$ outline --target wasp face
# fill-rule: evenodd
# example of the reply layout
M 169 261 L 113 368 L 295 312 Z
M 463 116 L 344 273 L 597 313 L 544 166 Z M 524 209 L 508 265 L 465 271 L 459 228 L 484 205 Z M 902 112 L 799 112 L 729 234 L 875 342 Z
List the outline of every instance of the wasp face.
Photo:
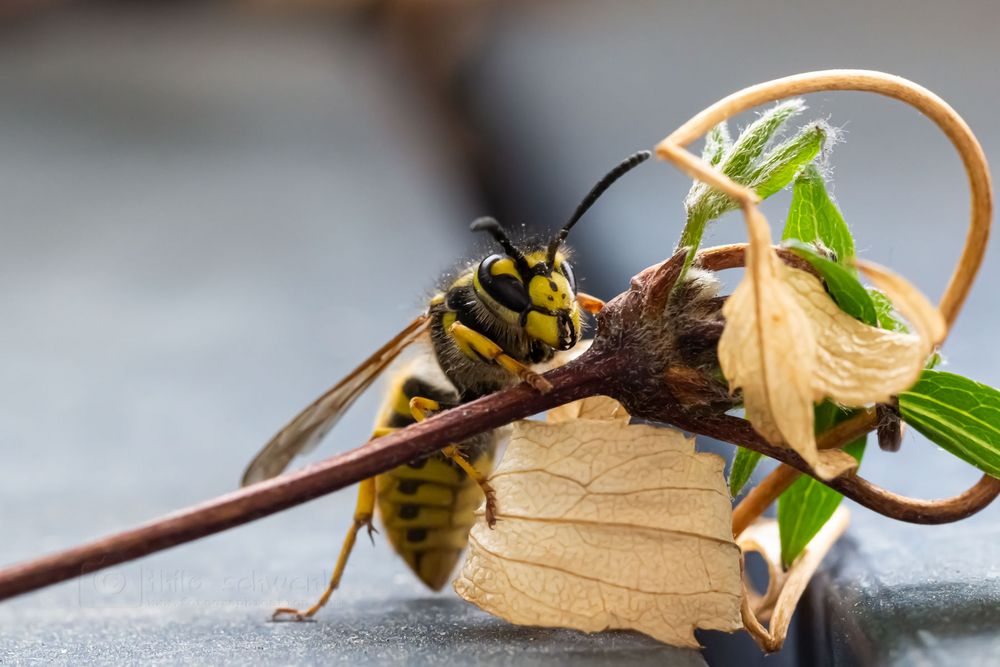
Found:
M 576 285 L 572 267 L 561 253 L 556 254 L 553 261 L 547 261 L 546 251 L 537 251 L 513 257 L 506 255 L 492 255 L 481 262 L 474 275 L 474 286 L 477 294 L 493 312 L 511 324 L 519 326 L 530 337 L 556 350 L 567 350 L 575 345 L 580 335 L 580 318 L 576 298 Z
M 545 249 L 527 252 L 516 246 L 496 220 L 487 216 L 473 221 L 470 230 L 490 233 L 506 254 L 491 255 L 481 262 L 473 276 L 476 295 L 492 312 L 511 326 L 518 326 L 531 338 L 557 350 L 567 350 L 575 345 L 580 335 L 579 311 L 576 301 L 576 286 L 572 268 L 560 249 L 571 229 L 601 195 L 620 177 L 650 157 L 650 151 L 640 151 L 626 158 L 603 177 L 590 191 L 567 222 L 553 237 Z

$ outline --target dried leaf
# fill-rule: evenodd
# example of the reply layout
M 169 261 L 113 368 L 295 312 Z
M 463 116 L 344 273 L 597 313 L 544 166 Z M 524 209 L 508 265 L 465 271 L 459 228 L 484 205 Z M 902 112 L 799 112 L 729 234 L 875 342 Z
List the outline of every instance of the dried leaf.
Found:
M 828 397 L 843 406 L 858 407 L 884 401 L 913 385 L 919 377 L 933 346 L 933 340 L 943 328 L 938 312 L 929 304 L 910 320 L 922 336 L 888 331 L 863 324 L 840 309 L 827 293 L 820 281 L 809 273 L 783 266 L 785 283 L 791 288 L 800 306 L 806 313 L 819 339 L 817 363 L 813 380 L 813 400 L 818 401 Z M 901 311 L 908 316 L 917 309 L 910 309 L 898 302 Z
M 552 423 L 560 423 L 583 419 L 622 422 L 627 425 L 631 417 L 624 407 L 617 401 L 607 396 L 593 396 L 556 407 L 547 412 L 547 422 Z
M 769 248 L 758 257 L 756 251 L 748 252 L 748 273 L 722 309 L 728 321 L 719 344 L 719 361 L 732 389 L 742 388 L 747 416 L 760 434 L 773 443 L 787 443 L 825 479 L 837 475 L 825 453 L 817 452 L 813 430 L 813 403 L 828 398 L 843 406 L 858 407 L 886 401 L 915 383 L 935 342 L 943 336 L 944 326 L 939 313 L 902 278 L 868 265 L 860 266 L 897 304 L 900 311 L 910 319 L 920 336 L 887 331 L 861 323 L 839 308 L 816 276 L 781 264 Z
M 755 551 L 763 556 L 768 566 L 769 580 L 767 591 L 762 595 L 745 585 L 745 595 L 741 611 L 745 627 L 762 649 L 769 652 L 779 650 L 784 643 L 793 613 L 812 576 L 822 560 L 846 529 L 849 521 L 849 512 L 841 506 L 810 542 L 788 570 L 784 573 L 780 565 L 781 551 L 777 523 L 772 520 L 759 521 L 744 531 L 739 538 L 739 545 L 744 553 Z M 765 628 L 760 622 L 770 619 L 769 627 Z
M 491 480 L 498 497 L 499 522 L 493 531 L 481 520 L 472 528 L 468 558 L 454 588 L 463 598 L 515 624 L 572 628 L 588 632 L 610 629 L 635 629 L 672 645 L 695 647 L 694 628 L 733 631 L 743 626 L 738 613 L 742 594 L 739 555 L 731 534 L 731 507 L 723 476 L 723 461 L 717 456 L 695 452 L 692 440 L 675 430 L 603 420 L 577 419 L 559 423 L 515 422 L 512 438 L 502 463 Z
M 878 264 L 866 261 L 857 261 L 857 266 L 889 299 L 899 313 L 906 317 L 918 332 L 933 345 L 940 344 L 947 335 L 948 326 L 938 309 L 928 301 L 924 295 L 901 276 Z
M 784 267 L 769 246 L 759 252 L 752 244 L 747 250 L 746 275 L 723 307 L 726 324 L 718 345 L 720 366 L 732 389 L 742 388 L 747 417 L 762 436 L 774 443 L 786 442 L 816 469 L 819 462 L 813 432 L 812 378 L 816 364 L 818 346 L 815 331 L 792 291 L 782 281 Z

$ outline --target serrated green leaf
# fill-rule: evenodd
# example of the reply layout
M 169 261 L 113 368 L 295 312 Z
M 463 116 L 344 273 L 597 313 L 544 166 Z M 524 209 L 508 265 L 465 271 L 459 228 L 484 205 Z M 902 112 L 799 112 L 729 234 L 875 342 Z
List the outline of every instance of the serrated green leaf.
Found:
M 879 290 L 875 288 L 868 288 L 867 290 L 877 313 L 879 327 L 891 331 L 902 333 L 909 333 L 909 330 L 905 323 L 897 317 L 894 306 L 887 296 Z
M 815 165 L 809 165 L 800 172 L 795 181 L 791 206 L 782 235 L 782 239 L 796 239 L 808 243 L 819 243 L 833 251 L 836 255 L 838 262 L 845 262 L 855 256 L 855 249 L 852 236 L 840 212 L 827 193 L 823 177 Z
M 737 447 L 737 451 L 732 464 L 729 477 L 729 487 L 731 496 L 736 497 L 747 483 L 760 460 L 762 456 L 759 452 L 741 447 Z
M 859 321 L 874 327 L 879 327 L 879 314 L 869 293 L 850 269 L 823 256 L 812 246 L 795 239 L 787 239 L 784 245 L 808 262 L 821 276 L 831 297 L 841 309 Z
M 787 186 L 801 169 L 816 158 L 827 141 L 829 128 L 824 122 L 817 122 L 804 127 L 799 133 L 770 150 L 752 171 L 748 185 L 754 189 L 760 198 L 764 199 L 778 192 Z
M 916 384 L 909 390 L 899 395 L 899 409 L 903 420 L 944 449 L 994 477 L 1000 477 L 1000 391 L 956 374 L 941 371 L 925 370 Z

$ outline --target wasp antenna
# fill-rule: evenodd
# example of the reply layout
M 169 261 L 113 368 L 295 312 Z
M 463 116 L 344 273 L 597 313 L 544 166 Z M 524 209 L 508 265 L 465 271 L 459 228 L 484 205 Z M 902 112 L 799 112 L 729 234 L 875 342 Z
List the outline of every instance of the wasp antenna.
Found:
M 569 220 L 559 231 L 550 243 L 547 255 L 549 267 L 553 265 L 556 252 L 572 228 L 607 189 L 620 178 L 628 172 L 646 160 L 651 156 L 651 152 L 643 149 L 627 157 L 606 174 L 590 191 L 580 203 Z
M 518 249 L 514 245 L 499 222 L 493 217 L 481 217 L 472 222 L 469 229 L 474 232 L 480 231 L 489 233 L 498 243 L 502 247 L 506 254 L 518 260 L 523 260 L 523 253 Z

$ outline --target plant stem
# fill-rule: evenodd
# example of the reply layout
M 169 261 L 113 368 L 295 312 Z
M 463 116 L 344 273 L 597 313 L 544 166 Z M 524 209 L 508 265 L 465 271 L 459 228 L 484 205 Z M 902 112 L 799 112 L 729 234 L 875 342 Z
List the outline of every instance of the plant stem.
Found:
M 543 395 L 524 384 L 471 402 L 298 471 L 280 476 L 171 514 L 127 531 L 31 561 L 0 570 L 0 600 L 131 560 L 240 525 L 300 504 L 388 470 L 447 445 L 564 403 L 597 393 L 603 377 L 616 372 L 618 358 L 586 359 L 585 356 L 546 375 L 554 389 Z
M 781 464 L 748 493 L 734 509 L 733 516 L 733 534 L 737 537 L 750 525 L 771 505 L 801 476 L 801 472 L 786 464 Z M 818 449 L 840 448 L 873 430 L 877 424 L 877 417 L 873 411 L 867 411 L 846 421 L 823 433 L 817 440 Z

